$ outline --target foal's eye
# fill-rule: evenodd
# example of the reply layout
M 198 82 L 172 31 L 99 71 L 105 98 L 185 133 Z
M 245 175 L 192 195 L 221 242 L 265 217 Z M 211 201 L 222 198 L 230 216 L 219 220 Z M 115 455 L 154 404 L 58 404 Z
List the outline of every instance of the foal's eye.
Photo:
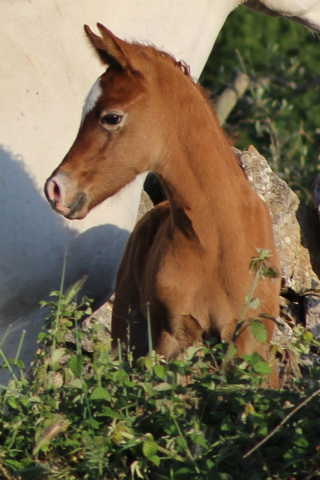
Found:
M 112 113 L 108 113 L 101 116 L 100 120 L 100 124 L 104 126 L 105 125 L 113 126 L 118 125 L 121 121 L 123 117 L 122 115 Z

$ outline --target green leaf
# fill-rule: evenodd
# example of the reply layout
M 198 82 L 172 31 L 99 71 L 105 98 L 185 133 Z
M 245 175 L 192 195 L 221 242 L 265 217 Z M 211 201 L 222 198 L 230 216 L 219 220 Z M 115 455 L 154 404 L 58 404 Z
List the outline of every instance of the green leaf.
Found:
M 205 461 L 205 462 L 207 469 L 213 470 L 212 469 L 214 468 L 215 464 L 212 459 L 211 460 L 210 458 Z
M 261 356 L 259 353 L 254 353 L 251 355 L 243 355 L 244 360 L 252 367 L 255 372 L 263 375 L 267 375 L 271 373 L 272 372 L 271 368 Z
M 70 359 L 69 366 L 72 372 L 76 377 L 80 377 L 83 369 L 83 361 L 81 356 L 77 355 L 75 355 Z
M 302 435 L 301 436 L 299 435 L 294 442 L 295 444 L 296 445 L 300 447 L 307 448 L 310 444 L 306 437 Z
M 154 439 L 152 434 L 148 433 L 146 436 L 147 438 L 143 441 L 142 448 L 143 453 L 146 458 L 150 459 L 150 457 L 153 457 L 158 450 L 158 447 Z
M 4 459 L 4 463 L 5 465 L 17 470 L 22 470 L 23 466 L 24 467 L 23 463 L 20 462 L 16 460 L 12 459 Z
M 78 378 L 74 378 L 76 379 L 73 379 L 69 382 L 66 385 L 66 387 L 82 389 L 83 385 L 82 380 Z
M 87 427 L 88 430 L 93 429 L 91 428 L 98 430 L 101 426 L 100 422 L 97 420 L 93 418 L 89 418 L 91 419 L 88 419 L 83 422 L 83 426 L 86 427 Z
M 17 401 L 14 397 L 10 397 L 8 398 L 7 399 L 7 404 L 13 409 L 18 409 L 19 407 L 19 405 Z
M 155 362 L 154 363 L 154 358 L 151 356 L 146 356 L 144 359 L 144 365 L 146 370 L 150 370 L 153 366 Z
M 55 352 L 52 353 L 50 361 L 50 365 L 52 368 L 56 366 L 66 354 L 66 348 L 59 348 L 53 351 Z
M 194 478 L 194 471 L 191 469 L 187 467 L 181 467 L 175 471 L 175 476 L 174 478 L 178 480 L 182 479 L 185 480 L 189 479 Z
M 47 338 L 48 334 L 44 332 L 40 332 L 38 335 L 38 342 L 40 343 Z
M 314 340 L 314 336 L 312 332 L 310 331 L 305 331 L 303 335 L 303 339 L 308 343 L 312 342 Z
M 206 439 L 203 434 L 195 433 L 197 434 L 195 434 L 191 436 L 193 444 L 196 445 L 198 445 L 207 448 L 207 443 Z
M 258 342 L 262 344 L 266 344 L 268 336 L 268 333 L 266 328 L 264 324 L 259 320 L 254 320 L 250 322 L 251 332 Z
M 124 415 L 122 414 L 118 411 L 116 411 L 107 406 L 105 407 L 103 407 L 103 412 L 102 410 L 101 416 L 104 416 L 113 418 L 120 419 L 120 420 L 124 418 Z
M 91 400 L 110 400 L 111 398 L 111 396 L 108 390 L 107 390 L 101 386 L 99 386 L 95 388 L 91 394 L 90 397 Z
M 267 375 L 271 373 L 272 372 L 271 368 L 265 361 L 261 360 L 261 361 L 256 363 L 252 366 L 255 372 L 263 375 Z
M 160 457 L 156 455 L 152 455 L 154 456 L 148 457 L 148 460 L 155 464 L 158 468 L 160 465 Z
M 25 368 L 24 362 L 21 359 L 17 358 L 19 359 L 14 359 L 12 362 L 12 364 L 21 369 Z
M 114 374 L 114 381 L 121 381 L 125 379 L 125 378 L 129 376 L 128 375 L 126 371 L 121 369 L 117 371 Z
M 163 379 L 165 378 L 167 374 L 167 370 L 165 366 L 163 365 L 155 365 L 154 367 L 154 371 L 157 376 L 161 379 Z
M 162 382 L 154 387 L 153 388 L 154 391 L 158 391 L 159 392 L 168 390 L 172 390 L 172 385 L 166 382 Z

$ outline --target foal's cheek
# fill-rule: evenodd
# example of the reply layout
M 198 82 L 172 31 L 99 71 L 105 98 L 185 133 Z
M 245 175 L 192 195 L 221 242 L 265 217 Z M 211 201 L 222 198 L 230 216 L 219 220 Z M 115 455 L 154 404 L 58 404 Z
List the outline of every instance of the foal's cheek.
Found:
M 142 140 L 142 163 L 145 171 L 148 170 L 152 170 L 155 166 L 160 160 L 164 160 L 165 153 L 167 145 L 164 139 L 161 135 L 160 131 L 158 132 L 150 131 L 150 134 L 145 136 Z

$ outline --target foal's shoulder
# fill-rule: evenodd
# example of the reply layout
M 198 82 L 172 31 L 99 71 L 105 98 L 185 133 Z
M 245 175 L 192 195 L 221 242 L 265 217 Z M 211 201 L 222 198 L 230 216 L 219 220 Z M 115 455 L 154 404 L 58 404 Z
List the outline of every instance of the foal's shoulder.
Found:
M 127 262 L 135 265 L 138 261 L 138 263 L 147 257 L 149 251 L 151 250 L 156 238 L 159 238 L 158 233 L 161 228 L 165 227 L 170 216 L 170 207 L 168 201 L 164 201 L 150 210 L 139 220 L 129 238 L 124 256 L 122 262 L 124 264 Z

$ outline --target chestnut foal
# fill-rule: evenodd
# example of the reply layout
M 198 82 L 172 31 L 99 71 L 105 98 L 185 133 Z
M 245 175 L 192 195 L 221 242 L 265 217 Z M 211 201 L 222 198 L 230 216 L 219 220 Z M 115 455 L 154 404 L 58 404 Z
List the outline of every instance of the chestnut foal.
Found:
M 160 354 L 171 358 L 196 341 L 216 335 L 228 342 L 233 338 L 253 276 L 249 266 L 259 247 L 270 251 L 272 265 L 280 271 L 280 264 L 273 237 L 272 223 L 266 205 L 252 190 L 200 86 L 193 81 L 186 65 L 153 47 L 124 42 L 101 25 L 97 24 L 102 36 L 97 36 L 86 25 L 85 30 L 100 58 L 109 67 L 92 88 L 87 99 L 78 136 L 65 158 L 46 183 L 46 195 L 53 208 L 70 219 L 83 218 L 91 208 L 116 193 L 142 172 L 152 171 L 160 178 L 169 199 L 147 213 L 137 225 L 128 242 L 118 274 L 112 325 L 112 338 L 116 347 L 118 338 L 125 344 L 128 339 L 128 321 L 130 325 L 130 344 L 135 347 L 135 355 L 147 353 L 147 315 L 150 315 L 153 347 Z M 247 320 L 265 314 L 275 318 L 278 314 L 279 279 L 260 279 L 255 295 L 260 301 L 259 309 L 246 312 Z M 260 344 L 252 336 L 247 322 L 235 340 L 238 356 L 255 351 L 269 359 L 268 346 Z M 274 321 L 261 317 L 271 340 L 274 328 Z M 278 387 L 278 375 L 274 364 L 270 380 L 271 387 Z

